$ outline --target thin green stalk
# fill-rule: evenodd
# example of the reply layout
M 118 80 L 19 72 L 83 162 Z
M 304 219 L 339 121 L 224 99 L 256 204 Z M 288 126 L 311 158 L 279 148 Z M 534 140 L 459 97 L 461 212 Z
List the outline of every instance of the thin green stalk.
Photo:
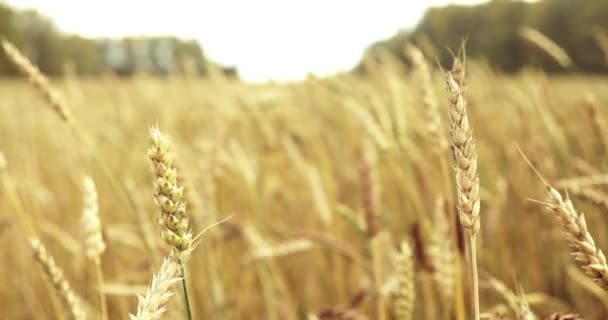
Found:
M 177 254 L 180 266 L 182 278 L 182 284 L 184 293 L 184 297 L 186 306 L 187 314 L 187 318 L 188 320 L 192 320 L 192 316 L 191 305 L 189 297 L 189 293 L 187 285 L 186 276 L 186 269 L 184 261 L 182 256 L 181 252 Z

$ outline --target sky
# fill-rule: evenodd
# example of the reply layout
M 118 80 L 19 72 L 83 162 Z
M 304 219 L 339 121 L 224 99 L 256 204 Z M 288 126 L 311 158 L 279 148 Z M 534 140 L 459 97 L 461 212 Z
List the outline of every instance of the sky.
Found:
M 374 42 L 391 36 L 400 30 L 414 27 L 428 7 L 452 3 L 473 4 L 484 2 L 483 0 L 462 0 L 458 1 L 438 0 L 271 0 L 189 0 L 156 1 L 152 0 L 106 0 L 102 1 L 46 0 L 5 0 L 9 5 L 19 8 L 33 8 L 50 17 L 61 31 L 95 37 L 114 37 L 140 35 L 171 35 L 198 40 L 208 58 L 223 65 L 235 66 L 243 79 L 251 81 L 284 80 L 300 80 L 310 73 L 321 76 L 350 69 L 358 63 L 366 47 Z

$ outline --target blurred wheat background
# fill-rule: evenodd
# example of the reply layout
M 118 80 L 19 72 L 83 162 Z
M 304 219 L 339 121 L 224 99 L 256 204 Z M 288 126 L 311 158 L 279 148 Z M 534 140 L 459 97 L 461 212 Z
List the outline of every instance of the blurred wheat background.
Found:
M 126 319 L 138 312 L 138 295 L 145 296 L 152 278 L 167 256 L 179 255 L 180 248 L 167 245 L 159 235 L 169 223 L 155 202 L 156 178 L 150 171 L 150 128 L 157 128 L 167 137 L 179 186 L 195 245 L 184 263 L 193 319 L 472 319 L 473 315 L 470 249 L 459 215 L 462 205 L 453 169 L 462 163 L 453 160 L 448 97 L 451 77 L 456 75 L 451 58 L 436 69 L 436 57 L 419 42 L 422 52 L 408 42 L 395 51 L 379 50 L 362 61 L 361 71 L 289 82 L 247 83 L 210 64 L 204 78 L 193 72 L 171 72 L 161 77 L 137 71 L 127 79 L 109 71 L 95 78 L 68 71 L 63 77 L 38 79 L 22 65 L 12 67 L 30 77 L 0 79 L 0 239 L 4 242 L 0 267 L 0 319 Z M 604 257 L 595 248 L 608 248 L 607 218 L 608 210 L 608 129 L 607 122 L 608 80 L 604 75 L 573 72 L 547 73 L 540 68 L 524 67 L 512 75 L 481 59 L 465 59 L 464 52 L 452 47 L 467 80 L 458 87 L 468 103 L 466 113 L 478 155 L 476 169 L 479 177 L 480 229 L 476 241 L 481 317 L 487 319 L 580 319 L 608 319 L 607 261 L 587 259 L 580 254 Z M 572 65 L 567 52 L 535 29 L 519 31 L 553 65 Z M 48 276 L 32 238 L 39 238 L 76 297 L 72 301 L 53 286 L 55 276 Z M 173 277 L 165 319 L 186 319 L 182 283 Z M 570 216 L 552 212 L 552 195 L 532 167 L 565 198 L 572 199 L 577 214 Z M 73 303 L 83 308 L 82 315 L 74 312 Z M 158 319 L 155 314 L 133 319 Z

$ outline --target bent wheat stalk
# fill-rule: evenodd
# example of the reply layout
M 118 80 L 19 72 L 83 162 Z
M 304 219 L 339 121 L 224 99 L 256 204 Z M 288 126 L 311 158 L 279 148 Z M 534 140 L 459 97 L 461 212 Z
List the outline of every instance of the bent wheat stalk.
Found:
M 22 73 L 28 77 L 32 85 L 43 97 L 45 101 L 49 104 L 62 120 L 68 123 L 72 123 L 72 118 L 68 108 L 58 91 L 55 90 L 50 84 L 48 80 L 35 65 L 30 62 L 16 47 L 4 38 L 0 38 L 1 45 L 9 61 Z

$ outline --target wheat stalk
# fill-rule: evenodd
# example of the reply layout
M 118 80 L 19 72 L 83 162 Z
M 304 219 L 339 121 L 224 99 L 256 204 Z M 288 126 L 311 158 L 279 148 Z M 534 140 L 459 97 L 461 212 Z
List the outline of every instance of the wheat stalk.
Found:
M 6 39 L 2 38 L 0 41 L 3 49 L 10 62 L 22 73 L 27 76 L 35 89 L 42 95 L 44 99 L 60 117 L 64 121 L 71 123 L 72 119 L 71 115 L 67 106 L 60 94 L 51 86 L 48 80 L 40 71 L 37 67 L 30 62 L 28 58 L 23 55 L 19 50 Z
M 444 211 L 443 199 L 439 198 L 436 202 L 435 208 L 433 212 L 434 232 L 430 232 L 431 238 L 431 243 L 428 252 L 433 271 L 433 278 L 445 305 L 449 305 L 453 298 L 455 290 L 455 281 L 456 277 L 455 264 L 455 255 L 453 250 L 452 239 L 450 235 L 450 226 Z
M 138 306 L 136 315 L 130 314 L 129 316 L 131 320 L 153 320 L 160 319 L 162 315 L 167 309 L 166 305 L 169 299 L 173 294 L 171 289 L 174 284 L 180 280 L 178 274 L 180 266 L 173 257 L 167 257 L 163 262 L 158 272 L 154 275 L 146 293 L 145 296 L 138 296 Z
M 83 320 L 88 318 L 85 311 L 82 301 L 74 292 L 71 288 L 62 271 L 56 264 L 54 258 L 47 253 L 46 249 L 39 239 L 35 238 L 31 238 L 29 241 L 32 249 L 37 260 L 51 281 L 59 296 L 63 301 L 69 310 L 74 320 Z
M 368 239 L 373 239 L 380 229 L 379 222 L 379 189 L 378 177 L 376 173 L 376 167 L 377 155 L 374 145 L 370 142 L 364 144 L 362 158 L 359 173 L 361 181 L 361 190 L 363 211 L 366 223 Z

